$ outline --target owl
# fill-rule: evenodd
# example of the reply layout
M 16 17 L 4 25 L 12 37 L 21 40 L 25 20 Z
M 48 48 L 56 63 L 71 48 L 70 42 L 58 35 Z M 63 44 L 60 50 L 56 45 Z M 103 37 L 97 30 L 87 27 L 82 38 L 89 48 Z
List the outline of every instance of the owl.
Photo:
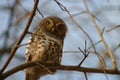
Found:
M 25 72 L 26 76 L 25 80 L 39 80 L 40 77 L 50 73 L 51 71 L 51 73 L 55 73 L 56 71 L 56 69 L 48 69 L 43 65 L 47 65 L 45 66 L 50 67 L 59 66 L 61 62 L 62 54 L 63 45 L 65 36 L 66 36 L 67 28 L 66 23 L 65 25 L 64 21 L 57 17 L 53 16 L 48 16 L 50 17 L 47 17 L 40 21 L 39 25 L 38 26 L 33 33 L 32 33 L 27 45 L 26 46 L 26 59 L 25 61 L 26 63 L 32 61 L 40 61 L 41 63 L 40 62 L 39 66 L 32 67 L 25 69 Z

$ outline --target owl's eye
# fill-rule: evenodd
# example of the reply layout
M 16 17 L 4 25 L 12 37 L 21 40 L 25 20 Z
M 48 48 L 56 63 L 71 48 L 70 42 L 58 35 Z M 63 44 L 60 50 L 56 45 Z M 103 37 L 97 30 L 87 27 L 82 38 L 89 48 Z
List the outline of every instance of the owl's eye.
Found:
M 50 25 L 50 21 L 46 21 L 46 25 Z
M 47 27 L 49 27 L 53 26 L 53 21 L 49 19 L 45 21 L 47 22 L 45 23 Z
M 52 20 L 51 19 L 47 19 L 45 23 L 47 29 L 52 32 L 53 28 L 53 24 L 54 25 Z

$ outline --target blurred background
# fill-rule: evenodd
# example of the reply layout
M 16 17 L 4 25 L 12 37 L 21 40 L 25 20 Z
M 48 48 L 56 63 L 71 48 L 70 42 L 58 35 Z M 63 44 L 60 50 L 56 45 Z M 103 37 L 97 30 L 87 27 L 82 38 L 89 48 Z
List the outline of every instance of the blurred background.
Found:
M 34 0 L 4 0 L 0 2 L 0 69 L 8 57 L 11 50 L 16 42 L 16 41 L 20 36 L 23 31 L 28 20 L 29 14 L 34 4 Z M 114 55 L 117 62 L 118 69 L 120 69 L 120 25 L 120 0 L 87 0 L 87 2 L 88 6 L 101 30 L 106 41 Z M 44 16 L 44 17 L 51 16 L 57 16 L 64 20 L 67 26 L 68 26 L 68 30 L 67 35 L 64 42 L 64 47 L 63 52 L 62 63 L 60 64 L 67 65 L 74 65 L 74 66 L 80 63 L 80 62 L 83 58 L 84 57 L 82 53 L 80 52 L 75 53 L 75 51 L 79 51 L 79 46 L 83 51 L 85 48 L 85 40 L 87 43 L 87 48 L 91 47 L 91 43 L 87 37 L 75 23 L 74 23 L 66 12 L 62 10 L 54 0 L 40 0 L 39 3 L 38 8 Z M 98 52 L 104 59 L 108 68 L 112 68 L 111 61 L 111 60 L 107 53 L 103 43 L 99 42 L 100 38 L 97 31 L 89 17 L 89 16 L 86 11 L 85 4 L 84 6 L 83 0 L 59 0 L 59 2 L 63 4 L 68 10 L 77 23 L 88 33 L 95 45 L 95 47 Z M 69 71 L 65 71 L 59 70 L 53 75 L 47 75 L 42 77 L 41 80 L 85 80 L 85 77 L 83 72 Z M 25 46 L 21 46 L 17 51 L 14 57 L 7 68 L 6 71 L 14 67 L 23 63 L 24 63 L 25 57 Z M 98 58 L 94 53 L 90 53 L 89 55 L 81 66 L 85 67 L 96 68 L 101 68 L 101 66 L 100 62 Z M 34 31 L 38 24 L 42 18 L 38 11 L 37 11 L 35 16 L 29 29 L 30 32 Z M 88 80 L 107 80 L 105 76 L 105 74 L 91 73 L 87 73 Z M 5 79 L 6 80 L 24 80 L 24 71 L 20 71 L 12 75 Z M 109 80 L 119 80 L 120 76 L 118 75 L 107 74 Z M 25 44 L 29 38 L 31 34 L 27 34 L 23 40 L 21 44 Z M 93 48 L 90 48 L 89 51 L 93 51 Z M 71 52 L 66 52 L 66 51 L 70 51 Z

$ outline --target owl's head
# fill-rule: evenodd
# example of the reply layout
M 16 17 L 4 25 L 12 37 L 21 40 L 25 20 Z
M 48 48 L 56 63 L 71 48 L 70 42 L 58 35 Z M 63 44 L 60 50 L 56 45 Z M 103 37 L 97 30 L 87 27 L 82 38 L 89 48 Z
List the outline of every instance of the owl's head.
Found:
M 57 37 L 63 40 L 65 37 L 67 31 L 67 27 L 63 20 L 60 19 L 60 18 L 53 16 L 49 16 L 51 17 L 47 17 L 43 19 L 40 23 L 41 30 L 42 30 L 48 33 L 48 34 L 52 34 L 52 35 Z

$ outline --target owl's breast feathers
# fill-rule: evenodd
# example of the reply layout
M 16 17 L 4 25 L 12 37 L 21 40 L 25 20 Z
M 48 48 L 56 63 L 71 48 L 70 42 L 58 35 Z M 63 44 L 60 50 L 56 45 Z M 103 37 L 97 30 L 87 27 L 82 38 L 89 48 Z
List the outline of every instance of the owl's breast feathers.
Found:
M 51 73 L 49 72 L 54 73 L 57 71 L 56 70 L 55 68 L 48 68 L 50 67 L 59 66 L 61 62 L 62 54 L 63 42 L 67 31 L 67 27 L 63 20 L 60 19 L 60 18 L 52 16 L 48 16 L 50 17 L 47 17 L 40 21 L 40 22 L 38 26 L 31 36 L 31 38 L 29 40 L 27 45 L 26 46 L 26 62 L 35 61 L 40 61 L 40 63 L 35 63 L 38 64 L 37 66 L 28 68 L 26 69 L 25 70 L 26 77 L 25 80 L 39 80 L 40 77 L 46 74 L 47 74 Z
M 36 32 L 34 32 L 28 42 L 28 45 L 26 47 L 26 62 L 31 61 L 39 60 L 39 61 L 48 66 L 60 65 L 62 55 L 63 41 L 54 37 L 51 36 L 41 31 L 40 31 L 38 35 L 38 31 L 36 35 Z

